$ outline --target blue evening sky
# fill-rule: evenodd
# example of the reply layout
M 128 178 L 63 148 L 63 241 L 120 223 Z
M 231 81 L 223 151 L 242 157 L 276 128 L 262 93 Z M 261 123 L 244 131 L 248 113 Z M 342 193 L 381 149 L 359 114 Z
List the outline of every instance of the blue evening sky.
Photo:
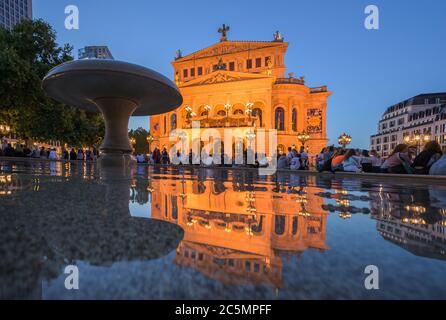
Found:
M 293 72 L 298 76 L 304 75 L 309 86 L 317 86 L 326 84 L 333 93 L 328 102 L 328 134 L 333 144 L 344 130 L 353 136 L 352 146 L 367 148 L 369 144 L 369 136 L 377 131 L 377 122 L 386 107 L 405 99 L 421 93 L 446 91 L 446 0 L 342 0 L 338 1 L 326 0 L 236 0 L 215 1 L 209 0 L 170 1 L 143 0 L 111 1 L 107 0 L 34 0 L 34 17 L 46 20 L 57 30 L 59 43 L 74 44 L 76 57 L 78 49 L 86 45 L 108 45 L 116 59 L 144 65 L 173 78 L 171 63 L 177 49 L 181 49 L 184 55 L 219 42 L 218 27 L 223 23 L 230 24 L 229 40 L 271 40 L 274 31 L 280 30 L 290 45 L 286 58 L 287 72 Z M 380 30 L 369 31 L 364 28 L 364 8 L 370 4 L 378 5 L 380 12 Z M 65 30 L 64 25 L 65 15 L 64 10 L 66 5 L 77 5 L 80 11 L 80 30 Z M 148 117 L 140 117 L 131 119 L 131 128 L 141 126 L 148 129 Z

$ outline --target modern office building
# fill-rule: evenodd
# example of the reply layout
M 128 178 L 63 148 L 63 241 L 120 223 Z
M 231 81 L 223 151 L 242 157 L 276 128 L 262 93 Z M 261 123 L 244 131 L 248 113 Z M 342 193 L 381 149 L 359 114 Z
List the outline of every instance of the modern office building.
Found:
M 32 0 L 0 0 L 0 26 L 10 30 L 18 23 L 24 18 L 32 19 Z
M 399 143 L 404 143 L 416 146 L 421 149 L 427 141 L 436 140 L 446 152 L 446 92 L 438 93 L 421 94 L 396 104 L 387 109 L 378 124 L 378 133 L 371 136 L 371 149 L 376 151 L 383 156 L 388 156 Z
M 112 54 L 107 46 L 87 46 L 78 50 L 78 58 L 81 59 L 110 59 L 114 60 L 114 58 Z

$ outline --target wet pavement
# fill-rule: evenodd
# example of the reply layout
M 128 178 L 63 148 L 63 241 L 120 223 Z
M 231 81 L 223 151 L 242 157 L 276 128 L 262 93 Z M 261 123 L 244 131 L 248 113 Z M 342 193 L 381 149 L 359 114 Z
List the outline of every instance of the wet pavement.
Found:
M 106 170 L 97 168 L 95 164 L 28 161 L 0 161 L 0 298 L 29 299 L 367 299 L 446 299 L 446 187 L 439 185 L 415 184 L 362 179 L 304 175 L 297 173 L 278 173 L 273 176 L 259 176 L 256 170 L 182 169 L 136 166 L 127 170 Z M 366 290 L 364 283 L 367 276 L 363 271 L 371 264 L 379 269 L 379 290 Z M 77 266 L 79 273 L 79 290 L 67 290 L 65 268 L 72 265 Z

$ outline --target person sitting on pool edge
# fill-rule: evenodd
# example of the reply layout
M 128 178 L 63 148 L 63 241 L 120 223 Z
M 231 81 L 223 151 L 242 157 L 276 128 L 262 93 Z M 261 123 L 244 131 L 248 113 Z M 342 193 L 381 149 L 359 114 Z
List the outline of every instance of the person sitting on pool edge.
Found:
M 343 171 L 348 172 L 352 172 L 359 173 L 362 171 L 361 166 L 360 157 L 357 156 L 355 150 L 351 149 L 349 149 L 345 154 L 341 166 L 342 164 Z
M 423 150 L 414 160 L 412 166 L 414 169 L 416 174 L 422 174 L 427 175 L 432 165 L 438 160 L 442 157 L 443 153 L 441 147 L 437 141 L 429 141 L 425 146 Z
M 431 166 L 429 174 L 435 176 L 446 176 L 446 156 L 445 153 L 442 157 Z
M 387 159 L 384 163 L 381 168 L 382 168 L 383 172 L 397 174 L 412 174 L 413 170 L 411 166 L 411 161 L 409 157 L 409 149 L 408 145 L 404 144 L 398 144 L 395 148 L 391 155 Z
M 331 161 L 331 171 L 334 172 L 339 171 L 343 171 L 342 161 L 343 162 L 345 158 L 346 149 L 338 149 L 335 153 Z

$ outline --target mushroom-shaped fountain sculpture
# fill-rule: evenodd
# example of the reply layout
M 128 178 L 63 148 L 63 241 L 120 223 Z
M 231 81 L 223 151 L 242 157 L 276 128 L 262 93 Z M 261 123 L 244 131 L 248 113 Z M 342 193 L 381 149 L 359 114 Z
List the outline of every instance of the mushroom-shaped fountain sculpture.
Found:
M 42 86 L 45 92 L 54 99 L 65 104 L 92 112 L 100 111 L 103 115 L 105 123 L 105 137 L 100 148 L 101 154 L 101 164 L 106 165 L 127 163 L 132 150 L 128 136 L 128 124 L 130 116 L 149 116 L 169 112 L 180 106 L 183 100 L 181 95 L 174 83 L 164 76 L 148 68 L 124 62 L 112 60 L 80 60 L 64 63 L 52 69 L 43 79 Z

